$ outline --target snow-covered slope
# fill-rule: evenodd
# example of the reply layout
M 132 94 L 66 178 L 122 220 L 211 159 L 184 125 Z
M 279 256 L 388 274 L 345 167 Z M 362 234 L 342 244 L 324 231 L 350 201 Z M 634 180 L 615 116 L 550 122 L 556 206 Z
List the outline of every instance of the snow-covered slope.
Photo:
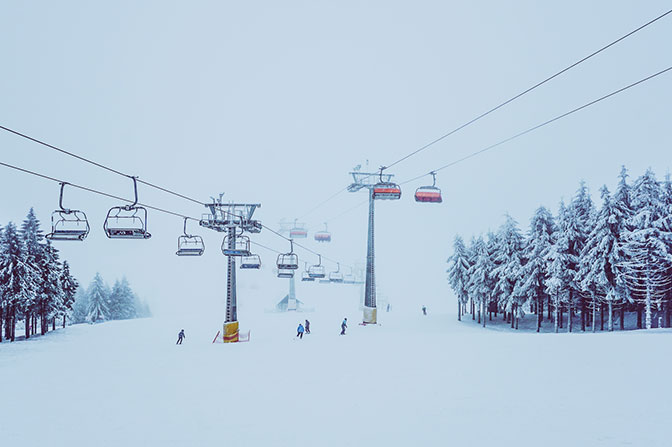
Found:
M 387 313 L 380 312 L 381 326 L 365 327 L 356 325 L 360 315 L 355 302 L 321 302 L 314 313 L 286 313 L 241 312 L 242 327 L 252 329 L 252 342 L 232 345 L 210 344 L 222 318 L 216 313 L 176 318 L 157 318 L 74 326 L 34 340 L 0 345 L 0 378 L 3 385 L 0 409 L 0 440 L 2 445 L 99 446 L 204 446 L 225 445 L 248 446 L 442 446 L 446 445 L 559 446 L 669 445 L 667 431 L 671 393 L 669 331 L 587 334 L 556 334 L 516 333 L 484 330 L 471 322 L 458 323 L 452 315 Z M 297 323 L 310 318 L 312 334 L 299 341 L 294 338 Z M 346 315 L 352 323 L 346 336 L 338 336 L 340 321 Z M 175 346 L 176 334 L 183 327 L 188 335 L 183 345 Z

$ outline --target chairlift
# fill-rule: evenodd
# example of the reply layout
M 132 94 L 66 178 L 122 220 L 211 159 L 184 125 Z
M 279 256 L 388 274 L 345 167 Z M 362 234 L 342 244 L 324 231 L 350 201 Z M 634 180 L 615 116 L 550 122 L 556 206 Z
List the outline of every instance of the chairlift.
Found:
M 315 280 L 315 278 L 310 276 L 309 268 L 306 262 L 305 266 L 305 270 L 302 273 L 302 281 L 310 282 L 314 282 Z
M 436 185 L 436 172 L 429 172 L 433 177 L 433 184 L 430 186 L 422 186 L 416 189 L 415 196 L 415 202 L 436 203 L 442 203 L 441 191 Z
M 277 277 L 279 278 L 283 278 L 287 279 L 295 277 L 294 276 L 294 270 L 292 269 L 278 269 L 278 272 Z
M 386 167 L 380 167 L 379 182 L 373 186 L 373 200 L 396 200 L 400 199 L 401 195 L 401 190 L 399 185 L 390 181 L 383 181 L 383 172 Z
M 224 237 L 221 247 L 222 253 L 227 256 L 248 256 L 251 254 L 250 247 L 251 243 L 249 238 L 241 233 L 241 234 L 235 236 L 232 245 L 231 243 L 231 239 L 228 235 Z
M 241 260 L 240 269 L 261 269 L 261 260 L 259 255 L 255 254 L 251 254 L 248 256 L 243 256 Z
M 188 218 L 184 217 L 184 234 L 178 237 L 178 246 L 176 254 L 178 256 L 199 256 L 203 255 L 205 248 L 204 242 L 201 236 L 188 234 L 186 230 L 187 222 Z
M 325 230 L 316 232 L 314 236 L 315 241 L 320 242 L 331 242 L 331 233 L 328 232 L 327 224 L 325 221 L 324 226 L 325 224 Z
M 63 241 L 83 241 L 88 235 L 90 228 L 86 215 L 83 211 L 67 209 L 63 207 L 63 194 L 64 188 L 67 183 L 63 182 L 60 189 L 59 205 L 60 209 L 53 212 L 51 218 L 51 232 L 45 236 L 48 240 Z
M 103 227 L 104 231 L 108 238 L 115 239 L 148 239 L 152 236 L 147 230 L 147 209 L 141 206 L 137 206 L 138 201 L 137 182 L 135 175 L 132 178 L 134 185 L 135 198 L 133 204 L 113 207 L 108 211 Z
M 297 223 L 298 219 L 296 219 L 295 218 L 293 227 L 290 230 L 290 238 L 294 239 L 295 238 L 307 238 L 308 232 L 305 227 L 305 223 Z
M 343 279 L 343 283 L 348 284 L 354 284 L 355 282 L 355 278 L 352 272 L 352 268 L 350 268 L 350 273 L 345 274 Z
M 338 266 L 336 271 L 330 272 L 329 277 L 329 282 L 336 283 L 343 283 L 344 281 L 343 274 L 340 270 L 340 263 L 337 263 L 337 267 Z
M 277 259 L 278 277 L 293 277 L 293 271 L 298 269 L 298 261 L 299 263 L 298 255 L 293 252 L 293 241 L 294 240 L 290 239 L 290 252 L 283 254 L 279 254 Z M 290 270 L 292 274 L 291 276 L 281 276 L 281 273 L 288 274 Z
M 313 265 L 308 269 L 308 273 L 311 278 L 318 279 L 325 278 L 326 274 L 325 273 L 325 269 L 323 265 L 321 265 L 321 255 L 318 255 L 319 261 L 318 259 L 318 264 L 314 265 Z

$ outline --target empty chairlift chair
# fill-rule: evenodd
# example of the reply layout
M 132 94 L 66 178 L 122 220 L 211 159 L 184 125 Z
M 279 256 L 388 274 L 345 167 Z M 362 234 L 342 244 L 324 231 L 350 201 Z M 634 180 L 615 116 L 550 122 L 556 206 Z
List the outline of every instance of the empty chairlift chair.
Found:
M 289 253 L 279 254 L 277 260 L 277 266 L 278 272 L 277 276 L 280 278 L 294 278 L 294 271 L 298 269 L 298 261 L 299 263 L 298 255 L 293 252 L 293 241 L 290 239 L 291 248 Z
M 298 218 L 297 220 L 295 218 L 293 227 L 290 230 L 290 238 L 295 239 L 299 238 L 300 239 L 307 238 L 308 232 L 305 227 L 305 223 L 297 223 Z
M 108 238 L 115 239 L 148 239 L 152 236 L 147 230 L 147 212 L 146 208 L 137 205 L 138 199 L 136 177 L 132 177 L 134 184 L 135 201 L 130 205 L 112 207 L 108 212 L 103 227 L 104 231 Z
M 337 264 L 338 266 L 337 270 L 330 273 L 329 276 L 329 282 L 334 283 L 343 283 L 344 281 L 343 273 L 341 272 L 340 271 L 340 264 Z
M 401 190 L 399 185 L 388 180 L 392 177 L 388 175 L 387 181 L 383 180 L 383 172 L 386 167 L 381 167 L 379 176 L 380 174 L 379 182 L 373 186 L 373 200 L 396 200 L 400 199 L 401 195 Z
M 328 232 L 327 223 L 324 223 L 325 226 L 325 230 L 316 232 L 314 236 L 315 241 L 320 242 L 331 242 L 331 233 Z
M 248 255 L 250 256 L 243 256 L 241 260 L 240 269 L 261 269 L 261 260 L 259 255 L 253 254 Z
M 310 276 L 309 268 L 306 262 L 305 270 L 303 271 L 301 280 L 307 282 L 314 282 L 315 280 L 315 278 Z
M 415 196 L 415 202 L 434 203 L 442 203 L 441 191 L 436 185 L 436 173 L 434 172 L 429 173 L 433 176 L 433 184 L 430 186 L 423 186 L 416 189 Z
M 45 236 L 48 240 L 61 241 L 83 241 L 88 235 L 90 228 L 86 215 L 83 211 L 69 209 L 63 208 L 63 193 L 66 183 L 61 183 L 59 203 L 60 210 L 53 211 L 51 218 L 51 232 Z
M 201 236 L 188 234 L 186 230 L 187 218 L 184 218 L 184 234 L 178 237 L 178 247 L 176 253 L 177 256 L 199 256 L 203 255 L 205 248 L 204 242 Z
M 309 276 L 314 279 L 320 279 L 325 278 L 326 275 L 324 266 L 322 265 L 321 264 L 321 255 L 318 255 L 319 261 L 318 259 L 318 264 L 309 267 L 308 272 Z
M 224 255 L 228 256 L 232 256 L 243 257 L 251 255 L 250 246 L 250 238 L 241 234 L 235 237 L 232 242 L 228 235 L 224 237 L 221 248 Z

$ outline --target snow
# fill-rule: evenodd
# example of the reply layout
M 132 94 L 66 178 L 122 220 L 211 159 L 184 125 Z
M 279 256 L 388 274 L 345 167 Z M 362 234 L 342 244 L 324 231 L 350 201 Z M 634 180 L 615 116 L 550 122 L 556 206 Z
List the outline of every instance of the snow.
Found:
M 252 330 L 250 343 L 211 344 L 213 336 L 221 327 L 221 307 L 202 314 L 76 325 L 27 341 L 0 344 L 0 375 L 3 385 L 0 425 L 1 445 L 100 446 L 166 446 L 229 445 L 252 446 L 378 446 L 435 445 L 564 446 L 665 445 L 672 386 L 669 379 L 669 330 L 634 331 L 590 334 L 543 334 L 483 329 L 468 317 L 461 323 L 452 314 L 423 313 L 379 312 L 380 326 L 358 326 L 361 313 L 353 292 L 302 299 L 317 311 L 309 313 L 263 313 L 262 301 L 238 308 L 242 331 Z M 311 334 L 295 340 L 295 327 L 306 318 L 311 321 Z M 339 336 L 341 319 L 346 316 L 351 323 L 346 336 Z M 177 332 L 184 327 L 187 336 L 183 345 L 175 346 Z

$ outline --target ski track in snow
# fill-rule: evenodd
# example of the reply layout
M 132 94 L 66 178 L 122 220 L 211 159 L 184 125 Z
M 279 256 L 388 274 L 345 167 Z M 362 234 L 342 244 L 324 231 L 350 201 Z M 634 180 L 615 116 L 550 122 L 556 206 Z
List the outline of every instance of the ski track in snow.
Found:
M 356 324 L 361 314 L 355 306 L 338 306 L 312 313 L 239 313 L 242 330 L 252 329 L 252 342 L 227 345 L 210 343 L 221 323 L 217 313 L 169 318 L 157 318 L 72 326 L 44 337 L 0 346 L 0 377 L 4 383 L 0 411 L 0 438 L 3 446 L 137 446 L 191 446 L 214 445 L 265 446 L 405 446 L 409 445 L 514 446 L 667 446 L 671 399 L 669 330 L 582 334 L 542 334 L 486 330 L 469 321 L 458 323 L 453 315 L 403 315 L 394 312 L 379 314 L 380 326 L 363 327 Z M 306 318 L 311 319 L 311 333 L 302 340 L 294 339 L 296 326 Z M 346 336 L 338 336 L 343 315 L 351 322 Z M 183 345 L 175 346 L 177 332 L 185 327 L 187 337 Z

